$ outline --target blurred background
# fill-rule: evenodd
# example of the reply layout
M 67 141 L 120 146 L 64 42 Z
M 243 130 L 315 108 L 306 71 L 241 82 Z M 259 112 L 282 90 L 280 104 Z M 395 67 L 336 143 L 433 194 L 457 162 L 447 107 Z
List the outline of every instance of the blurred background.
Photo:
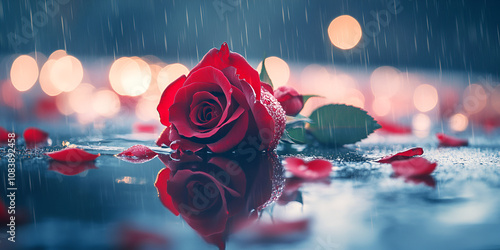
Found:
M 9 121 L 56 121 L 60 119 L 81 124 L 101 124 L 115 116 L 158 125 L 158 118 L 155 109 L 161 93 L 171 81 L 188 72 L 208 50 L 227 42 L 232 50 L 241 54 L 257 69 L 265 54 L 270 57 L 266 64 L 275 86 L 291 85 L 304 94 L 319 94 L 327 98 L 311 100 L 302 113 L 306 115 L 319 105 L 327 103 L 345 103 L 363 108 L 384 123 L 398 123 L 424 131 L 435 123 L 457 132 L 466 131 L 474 122 L 490 131 L 499 126 L 500 106 L 499 68 L 500 56 L 500 17 L 495 13 L 500 6 L 499 1 L 415 1 L 411 0 L 335 1 L 262 1 L 220 0 L 194 1 L 142 1 L 9 0 L 0 2 L 0 54 L 1 108 L 3 126 L 10 126 Z

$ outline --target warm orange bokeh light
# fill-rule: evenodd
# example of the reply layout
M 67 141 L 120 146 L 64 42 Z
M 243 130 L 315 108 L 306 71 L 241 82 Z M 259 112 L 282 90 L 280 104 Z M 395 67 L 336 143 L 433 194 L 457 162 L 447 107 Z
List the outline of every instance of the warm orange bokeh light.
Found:
M 438 94 L 436 88 L 428 84 L 420 84 L 415 90 L 413 96 L 413 101 L 416 109 L 420 111 L 421 112 L 427 112 L 435 108 L 438 102 Z
M 426 137 L 429 133 L 432 124 L 431 120 L 428 115 L 420 113 L 413 116 L 412 123 L 415 134 L 416 135 L 420 137 Z
M 357 45 L 361 39 L 362 35 L 362 31 L 361 27 L 359 23 L 356 19 L 351 16 L 347 15 L 343 15 L 334 19 L 330 24 L 328 28 L 328 34 L 331 42 L 335 46 L 343 50 L 351 49 Z
M 83 78 L 83 68 L 81 62 L 76 58 L 72 56 L 63 56 L 55 61 L 52 66 L 50 73 L 50 79 L 54 87 L 63 92 L 69 92 L 75 89 L 81 82 Z
M 80 114 L 91 113 L 92 109 L 91 105 L 88 104 L 89 100 L 92 100 L 92 97 L 95 90 L 94 86 L 88 83 L 81 83 L 76 89 L 71 92 L 68 93 L 69 104 L 72 109 L 76 112 Z
M 111 117 L 115 115 L 119 112 L 120 108 L 120 102 L 119 98 L 113 91 L 109 90 L 101 90 L 99 91 L 93 95 L 92 100 L 92 107 L 94 112 L 102 116 L 107 117 Z
M 162 92 L 165 90 L 168 85 L 180 77 L 180 76 L 185 75 L 187 76 L 189 73 L 189 69 L 185 66 L 182 64 L 178 63 L 174 63 L 166 66 L 161 69 L 158 74 L 157 79 L 158 89 Z
M 135 112 L 137 117 L 141 120 L 146 122 L 149 121 L 159 121 L 159 115 L 156 109 L 158 105 L 159 101 L 159 97 L 157 100 L 153 100 L 146 98 L 142 97 L 138 102 L 136 106 Z
M 488 99 L 488 97 L 485 90 L 482 85 L 476 84 L 470 84 L 465 90 L 463 94 L 463 102 L 464 110 L 469 114 L 473 114 L 478 113 L 484 109 L 487 105 Z
M 454 115 L 449 119 L 449 127 L 453 130 L 459 132 L 461 132 L 467 129 L 468 125 L 468 118 L 464 115 L 460 113 L 458 113 Z
M 137 57 L 130 58 L 126 57 L 122 57 L 115 61 L 112 65 L 109 72 L 109 79 L 111 86 L 114 91 L 120 95 L 137 96 L 145 93 L 148 89 L 151 82 L 151 70 L 148 64 L 141 59 Z
M 73 114 L 74 112 L 70 105 L 69 98 L 70 97 L 69 93 L 62 93 L 56 97 L 56 106 L 60 113 L 66 116 Z
M 49 59 L 43 66 L 41 70 L 40 71 L 40 76 L 39 80 L 41 87 L 44 92 L 45 93 L 50 96 L 55 96 L 61 93 L 63 91 L 61 90 L 55 86 L 51 79 L 51 74 L 53 66 L 56 61 L 57 60 Z
M 57 60 L 65 56 L 67 56 L 67 54 L 65 50 L 57 50 L 55 51 L 50 55 L 48 59 Z
M 290 69 L 288 65 L 285 61 L 278 57 L 273 56 L 265 59 L 266 69 L 274 87 L 274 89 L 276 89 L 287 84 L 288 81 L 290 76 Z M 256 70 L 260 73 L 262 68 L 262 62 L 260 62 Z
M 17 90 L 22 91 L 26 91 L 30 89 L 36 82 L 39 75 L 39 71 L 37 63 L 35 59 L 30 56 L 26 55 L 21 55 L 15 59 L 12 65 L 10 72 L 10 78 L 13 85 Z
M 386 98 L 394 96 L 399 91 L 401 84 L 401 80 L 400 72 L 395 68 L 388 66 L 384 66 L 378 68 L 373 71 L 370 77 L 370 84 L 372 92 L 375 97 L 386 97 Z

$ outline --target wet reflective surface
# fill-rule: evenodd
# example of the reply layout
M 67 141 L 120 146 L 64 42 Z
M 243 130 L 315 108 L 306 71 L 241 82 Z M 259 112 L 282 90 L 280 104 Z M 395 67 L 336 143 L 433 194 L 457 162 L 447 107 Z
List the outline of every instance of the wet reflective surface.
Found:
M 219 247 L 261 249 L 421 249 L 425 248 L 492 249 L 499 247 L 500 208 L 500 160 L 498 140 L 491 140 L 493 135 L 476 135 L 467 148 L 438 148 L 436 139 L 429 137 L 423 139 L 413 136 L 383 136 L 377 133 L 357 145 L 338 149 L 328 149 L 317 146 L 308 148 L 279 146 L 278 155 L 263 154 L 251 159 L 234 155 L 169 155 L 171 150 L 153 147 L 153 140 L 132 134 L 95 138 L 86 136 L 54 139 L 53 145 L 61 145 L 61 141 L 68 140 L 92 153 L 102 153 L 94 163 L 70 164 L 50 161 L 40 152 L 62 148 L 57 146 L 40 149 L 19 150 L 23 153 L 18 160 L 16 210 L 18 223 L 16 248 L 49 248 L 53 249 L 135 247 L 142 249 L 215 249 Z M 432 176 L 406 178 L 394 177 L 391 165 L 375 163 L 376 159 L 416 146 L 423 147 L 425 158 L 439 163 Z M 308 181 L 292 178 L 281 163 L 288 154 L 309 159 L 320 156 L 332 161 L 334 169 L 328 180 Z M 130 163 L 113 156 L 135 144 L 144 144 L 158 152 L 159 156 L 143 163 Z M 6 242 L 4 229 L 1 235 L 2 248 Z M 5 170 L 2 174 L 3 187 L 7 178 Z M 6 165 L 6 161 L 2 152 L 2 166 Z

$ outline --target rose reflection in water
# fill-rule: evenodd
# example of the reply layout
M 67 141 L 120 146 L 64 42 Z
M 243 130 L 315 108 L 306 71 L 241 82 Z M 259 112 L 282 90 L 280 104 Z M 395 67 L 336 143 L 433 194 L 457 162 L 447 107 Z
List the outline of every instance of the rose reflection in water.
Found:
M 166 167 L 159 172 L 155 183 L 161 203 L 175 215 L 179 215 L 207 242 L 215 245 L 224 250 L 226 238 L 229 234 L 238 230 L 241 225 L 248 225 L 248 221 L 257 219 L 259 211 L 280 197 L 283 186 L 283 167 L 275 154 L 263 154 L 257 156 L 252 160 L 241 159 L 234 155 L 200 157 L 196 155 L 185 155 L 178 159 L 173 159 L 165 154 L 159 156 Z

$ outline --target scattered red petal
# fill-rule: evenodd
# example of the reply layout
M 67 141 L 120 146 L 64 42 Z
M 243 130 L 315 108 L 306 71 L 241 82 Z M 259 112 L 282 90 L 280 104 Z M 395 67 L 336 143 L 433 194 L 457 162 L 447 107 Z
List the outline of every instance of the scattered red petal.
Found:
M 305 179 L 320 179 L 328 177 L 332 169 L 332 165 L 329 161 L 318 159 L 307 162 L 299 158 L 293 157 L 289 157 L 285 159 L 286 165 L 286 169 L 291 172 L 294 176 Z
M 10 222 L 10 217 L 8 213 L 7 207 L 0 198 L 0 224 L 1 222 L 3 226 L 4 225 Z
M 430 187 L 435 188 L 436 184 L 436 182 L 434 178 L 432 176 L 428 175 L 423 175 L 421 176 L 415 176 L 405 177 L 405 182 L 410 183 L 412 183 L 416 185 L 423 184 Z
M 0 127 L 0 143 L 7 143 L 10 138 L 8 135 L 9 135 L 9 131 L 6 130 L 2 127 Z
M 44 153 L 46 155 L 57 161 L 66 162 L 81 162 L 92 161 L 96 159 L 96 158 L 100 156 L 100 154 L 95 155 L 87 152 L 81 149 L 75 148 L 68 148 L 61 150 L 48 153 Z
M 383 163 L 392 163 L 390 162 L 401 160 L 405 160 L 417 155 L 422 155 L 423 153 L 423 149 L 419 147 L 415 148 L 413 148 L 406 151 L 397 153 L 397 154 L 384 157 L 376 162 Z
M 376 131 L 379 131 L 392 134 L 411 134 L 412 132 L 412 128 L 408 126 L 401 125 L 388 122 L 381 121 L 377 121 L 381 127 L 381 128 Z
M 435 169 L 438 163 L 432 163 L 424 158 L 420 157 L 415 157 L 405 160 L 401 160 L 392 162 L 391 164 L 394 171 L 397 176 L 402 176 L 406 177 L 415 176 L 430 175 Z
M 120 159 L 128 162 L 135 163 L 143 163 L 148 161 L 152 159 L 157 156 L 157 153 L 153 151 L 149 148 L 147 146 L 141 145 L 135 145 L 116 155 L 115 156 Z
M 47 135 L 49 134 L 39 129 L 32 127 L 30 127 L 25 130 L 23 135 L 24 139 L 27 144 L 34 144 L 43 143 L 47 142 L 49 136 Z
M 439 133 L 435 135 L 438 138 L 440 147 L 441 146 L 450 147 L 456 147 L 467 146 L 468 144 L 468 140 L 464 139 L 454 138 L 456 137 L 449 136 L 443 133 Z
M 57 172 L 63 175 L 71 176 L 79 174 L 86 171 L 90 169 L 97 169 L 94 162 L 67 162 L 54 161 L 50 162 L 49 170 Z
M 161 235 L 146 231 L 139 230 L 131 227 L 132 226 L 125 225 L 120 228 L 120 234 L 119 243 L 120 249 L 141 249 L 147 246 L 153 246 L 151 245 L 160 246 L 164 246 L 168 245 L 169 241 L 168 239 Z

